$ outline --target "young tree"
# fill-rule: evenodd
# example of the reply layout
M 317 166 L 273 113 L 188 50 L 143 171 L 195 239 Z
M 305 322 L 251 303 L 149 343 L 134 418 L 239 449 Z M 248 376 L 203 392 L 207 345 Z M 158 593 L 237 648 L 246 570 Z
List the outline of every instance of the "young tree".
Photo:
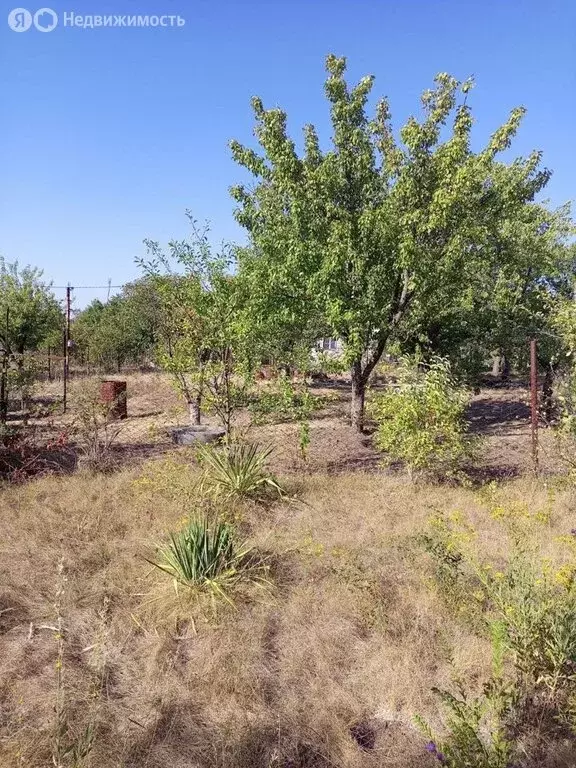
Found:
M 62 311 L 48 284 L 43 282 L 41 270 L 30 267 L 19 269 L 17 263 L 9 264 L 0 256 L 0 343 L 2 347 L 2 367 L 0 387 L 0 423 L 6 422 L 10 390 L 19 391 L 23 405 L 28 391 L 33 383 L 37 368 L 37 361 L 25 354 L 37 351 L 47 339 L 57 334 L 63 326 L 63 316 Z
M 487 245 L 498 221 L 513 217 L 546 183 L 549 173 L 540 169 L 540 155 L 536 153 L 507 167 L 495 160 L 500 152 L 508 148 L 525 110 L 514 109 L 506 123 L 496 130 L 483 150 L 475 154 L 469 145 L 473 118 L 466 100 L 472 82 L 460 83 L 446 73 L 436 76 L 435 87 L 422 95 L 423 119 L 410 118 L 400 132 L 400 143 L 394 138 L 387 99 L 380 100 L 373 120 L 369 120 L 365 108 L 374 79 L 366 76 L 351 90 L 345 82 L 345 59 L 330 55 L 327 59 L 328 78 L 324 89 L 331 106 L 333 147 L 323 152 L 316 130 L 310 125 L 304 129 L 304 153 L 300 157 L 286 130 L 286 114 L 278 108 L 266 110 L 258 97 L 253 99 L 257 136 L 263 155 L 233 140 L 231 146 L 234 159 L 256 177 L 255 187 L 237 186 L 230 191 L 238 204 L 236 219 L 250 232 L 254 253 L 248 267 L 261 293 L 271 298 L 256 305 L 288 317 L 303 318 L 317 312 L 328 323 L 332 334 L 343 339 L 350 364 L 352 384 L 352 422 L 359 431 L 363 427 L 365 391 L 368 379 L 391 339 L 395 337 L 417 306 L 426 307 L 439 295 L 457 296 L 470 276 L 496 259 L 495 250 Z
M 154 283 L 161 309 L 157 354 L 161 366 L 172 375 L 179 391 L 187 402 L 191 424 L 200 424 L 204 401 L 208 399 L 207 405 L 216 412 L 228 432 L 238 394 L 236 376 L 239 372 L 239 361 L 242 355 L 240 310 L 241 292 L 230 272 L 234 254 L 230 245 L 224 245 L 219 253 L 214 253 L 208 238 L 208 227 L 201 229 L 188 212 L 193 234 L 191 240 L 170 242 L 167 256 L 156 242 L 147 239 L 148 260 L 138 260 L 145 272 Z

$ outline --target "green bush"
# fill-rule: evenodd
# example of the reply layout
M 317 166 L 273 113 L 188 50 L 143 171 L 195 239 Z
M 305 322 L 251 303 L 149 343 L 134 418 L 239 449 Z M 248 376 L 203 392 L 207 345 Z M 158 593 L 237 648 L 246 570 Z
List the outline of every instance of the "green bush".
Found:
M 253 399 L 249 406 L 253 421 L 257 424 L 275 423 L 289 421 L 307 421 L 313 412 L 321 407 L 323 403 L 323 398 L 312 396 L 305 384 L 297 384 L 293 382 L 285 375 L 280 375 L 274 383 L 266 388 L 262 388 Z
M 575 370 L 570 370 L 557 377 L 555 383 L 555 392 L 552 427 L 555 439 L 557 455 L 573 480 L 576 475 L 576 379 Z
M 415 472 L 426 471 L 436 474 L 450 474 L 472 453 L 473 442 L 466 432 L 464 414 L 467 398 L 465 391 L 457 385 L 451 374 L 449 364 L 442 360 L 436 360 L 424 369 L 403 360 L 397 374 L 397 385 L 374 397 L 370 404 L 370 414 L 378 424 L 374 442 L 380 451 L 385 452 L 385 463 L 401 462 L 412 477 Z
M 267 461 L 273 451 L 273 447 L 261 447 L 257 444 L 240 442 L 227 444 L 221 447 L 206 445 L 198 450 L 198 459 L 204 471 L 202 487 L 214 495 L 228 499 L 258 499 L 270 494 L 283 495 L 283 489 L 275 478 L 267 469 Z
M 456 694 L 444 690 L 433 689 L 440 699 L 446 713 L 446 734 L 440 738 L 423 719 L 416 717 L 416 723 L 428 739 L 427 749 L 441 764 L 451 768 L 512 768 L 511 758 L 513 754 L 513 745 L 506 734 L 505 716 L 511 712 L 515 696 L 514 690 L 507 688 L 500 678 L 494 678 L 485 687 L 481 695 L 477 697 L 470 697 L 460 682 L 456 682 Z
M 512 527 L 513 549 L 509 561 L 496 567 L 473 554 L 469 546 L 475 533 L 454 516 L 442 520 L 435 515 L 431 529 L 422 539 L 434 560 L 436 584 L 447 605 L 451 605 L 458 619 L 474 610 L 482 619 L 477 625 L 479 630 L 490 637 L 493 651 L 493 672 L 479 696 L 471 697 L 458 682 L 457 693 L 437 690 L 446 711 L 446 734 L 438 736 L 419 718 L 418 723 L 430 739 L 430 751 L 450 767 L 505 768 L 510 765 L 521 765 L 526 743 L 530 745 L 530 758 L 544 755 L 548 745 L 556 740 L 572 738 L 576 750 L 576 543 L 573 535 L 565 538 L 570 552 L 568 561 L 554 567 L 527 544 L 530 520 L 526 521 L 523 537 Z

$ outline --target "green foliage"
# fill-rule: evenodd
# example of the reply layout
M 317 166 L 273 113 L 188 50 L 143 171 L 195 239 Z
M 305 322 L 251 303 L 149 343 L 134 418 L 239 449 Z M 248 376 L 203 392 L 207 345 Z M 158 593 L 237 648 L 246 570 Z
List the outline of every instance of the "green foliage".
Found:
M 151 280 L 145 278 L 125 286 L 120 296 L 114 296 L 105 304 L 96 299 L 85 309 L 77 315 L 72 324 L 71 335 L 75 343 L 74 356 L 84 364 L 96 365 L 108 370 L 120 370 L 123 365 L 148 363 L 152 359 L 161 318 L 160 314 L 159 299 Z
M 423 119 L 410 117 L 399 133 L 401 142 L 396 141 L 386 98 L 380 101 L 371 120 L 366 112 L 374 78 L 365 76 L 352 88 L 345 81 L 346 59 L 328 55 L 325 93 L 331 108 L 332 145 L 324 151 L 314 126 L 304 128 L 304 152 L 300 156 L 287 132 L 287 115 L 280 108 L 265 109 L 259 97 L 252 100 L 261 154 L 233 140 L 231 147 L 234 160 L 256 178 L 256 184 L 234 186 L 230 192 L 238 204 L 235 217 L 251 236 L 251 247 L 240 256 L 241 274 L 250 286 L 248 307 L 257 326 L 275 330 L 281 338 L 309 340 L 310 327 L 343 340 L 352 376 L 352 421 L 358 429 L 362 429 L 364 394 L 369 377 L 390 342 L 424 335 L 437 309 L 447 306 L 481 276 L 485 278 L 511 258 L 511 249 L 502 247 L 501 234 L 506 229 L 518 244 L 522 234 L 512 235 L 529 217 L 526 209 L 549 180 L 549 172 L 540 168 L 539 152 L 505 165 L 498 155 L 509 148 L 525 111 L 516 107 L 478 153 L 471 149 L 472 110 L 467 102 L 472 84 L 440 72 L 433 88 L 422 93 Z M 539 277 L 530 273 L 535 286 Z
M 63 313 L 49 285 L 42 280 L 42 271 L 31 267 L 19 268 L 17 263 L 8 263 L 0 256 L 0 337 L 5 348 L 9 349 L 12 354 L 22 355 L 26 352 L 37 350 L 51 334 L 57 333 L 63 329 Z M 6 328 L 6 309 L 9 313 L 8 328 Z
M 4 400 L 0 405 L 0 417 L 4 420 L 8 400 L 11 394 L 17 392 L 23 401 L 28 397 L 35 379 L 38 363 L 29 353 L 37 351 L 46 341 L 55 336 L 61 341 L 61 331 L 63 327 L 63 316 L 62 311 L 49 285 L 42 280 L 42 271 L 31 267 L 19 268 L 17 263 L 9 264 L 0 256 L 0 343 L 8 368 L 4 383 Z
M 301 458 L 306 461 L 311 440 L 310 433 L 310 417 L 317 409 L 321 408 L 324 401 L 322 397 L 311 395 L 305 381 L 298 384 L 291 381 L 286 375 L 282 374 L 271 385 L 256 392 L 255 396 L 249 406 L 254 424 L 275 423 L 289 421 L 298 423 L 298 445 Z
M 421 717 L 416 717 L 416 722 L 422 731 L 430 740 L 427 745 L 427 750 L 443 765 L 453 768 L 509 768 L 514 747 L 505 734 L 504 719 L 511 711 L 515 697 L 514 690 L 508 688 L 497 678 L 487 684 L 482 694 L 476 697 L 470 697 L 460 681 L 456 681 L 457 694 L 437 688 L 433 689 L 440 700 L 446 713 L 446 734 L 439 738 Z
M 455 371 L 475 383 L 492 356 L 505 357 L 508 364 L 523 372 L 528 364 L 528 338 L 537 337 L 539 361 L 542 367 L 556 361 L 560 345 L 555 337 L 552 322 L 560 299 L 570 294 L 574 255 L 567 242 L 574 230 L 568 205 L 552 212 L 539 203 L 531 202 L 512 212 L 503 211 L 501 218 L 496 220 L 491 239 L 481 247 L 500 252 L 503 256 L 500 261 L 474 259 L 474 272 L 469 274 L 467 284 L 455 295 L 447 285 L 445 293 L 440 288 L 428 303 L 415 308 L 405 330 L 403 349 L 410 352 L 420 349 L 427 357 L 435 355 L 449 358 Z M 503 169 L 495 169 L 501 176 Z
M 250 362 L 243 334 L 242 316 L 240 310 L 243 300 L 242 283 L 230 274 L 233 258 L 233 248 L 225 243 L 219 252 L 214 252 L 210 244 L 208 226 L 200 229 L 188 211 L 193 237 L 188 241 L 170 241 L 167 256 L 157 242 L 147 240 L 148 260 L 138 261 L 154 286 L 159 298 L 161 318 L 158 335 L 157 358 L 161 366 L 172 375 L 175 385 L 188 404 L 191 421 L 199 424 L 203 407 L 216 413 L 229 434 L 234 414 L 242 402 L 250 374 Z
M 457 516 L 450 518 L 435 516 L 430 530 L 423 539 L 427 550 L 434 558 L 436 583 L 447 604 L 453 608 L 459 620 L 463 615 L 461 602 L 470 604 L 481 619 L 477 629 L 490 637 L 493 651 L 493 675 L 485 684 L 481 695 L 471 698 L 460 684 L 457 696 L 447 691 L 437 691 L 447 712 L 447 734 L 436 738 L 423 721 L 418 722 L 432 740 L 434 749 L 444 758 L 445 764 L 457 768 L 464 766 L 502 768 L 519 759 L 527 739 L 531 740 L 534 756 L 550 741 L 565 735 L 567 729 L 576 735 L 574 705 L 576 689 L 576 546 L 572 537 L 567 537 L 568 560 L 556 568 L 538 556 L 535 548 L 530 548 L 527 541 L 531 526 L 539 516 L 524 517 L 524 526 L 508 525 L 508 515 L 500 509 L 494 517 L 504 520 L 514 540 L 512 554 L 508 562 L 498 569 L 478 558 L 469 547 L 476 533 Z
M 267 461 L 274 450 L 270 447 L 261 447 L 255 443 L 229 443 L 221 447 L 203 446 L 198 450 L 198 459 L 204 471 L 202 485 L 215 495 L 230 499 L 260 499 L 270 494 L 283 495 L 283 489 L 276 479 L 267 469 Z
M 310 429 L 310 425 L 308 420 L 304 420 L 300 422 L 299 431 L 299 445 L 300 455 L 303 461 L 307 461 L 308 455 L 308 450 L 311 442 Z
M 435 360 L 424 369 L 405 360 L 398 369 L 398 385 L 375 396 L 370 406 L 370 411 L 378 426 L 375 438 L 375 445 L 386 454 L 384 461 L 388 463 L 399 461 L 405 465 L 411 476 L 418 471 L 428 471 L 445 474 L 452 472 L 470 454 L 471 440 L 466 434 L 464 411 L 467 399 L 465 391 L 457 385 L 446 362 L 441 360 Z
M 191 520 L 185 528 L 177 533 L 170 534 L 168 544 L 159 548 L 157 561 L 151 563 L 172 577 L 176 592 L 182 587 L 192 590 L 198 597 L 209 596 L 212 601 L 221 599 L 232 604 L 232 594 L 243 579 L 262 584 L 266 583 L 265 575 L 266 569 L 255 559 L 251 548 L 236 541 L 234 530 L 229 523 L 218 521 L 212 524 L 205 518 Z
M 573 476 L 576 471 L 576 330 L 576 305 L 573 298 L 557 300 L 554 304 L 552 319 L 552 326 L 561 344 L 558 354 L 557 365 L 555 403 L 556 417 L 554 428 L 559 456 Z
M 323 399 L 312 395 L 305 383 L 294 383 L 286 375 L 282 374 L 267 386 L 263 386 L 255 392 L 249 407 L 254 423 L 259 424 L 274 423 L 288 421 L 303 421 L 308 420 L 314 411 L 322 407 Z
M 435 514 L 430 518 L 428 527 L 418 538 L 419 544 L 431 557 L 434 566 L 433 579 L 440 597 L 449 610 L 455 612 L 461 621 L 472 628 L 477 630 L 482 627 L 484 622 L 483 607 L 483 596 L 477 576 L 467 568 L 464 553 L 473 535 L 472 531 L 464 526 L 459 515 L 455 514 L 450 518 L 441 514 Z
M 317 351 L 313 356 L 309 365 L 309 369 L 312 376 L 316 375 L 325 376 L 344 374 L 348 367 L 344 355 L 330 355 L 323 351 Z

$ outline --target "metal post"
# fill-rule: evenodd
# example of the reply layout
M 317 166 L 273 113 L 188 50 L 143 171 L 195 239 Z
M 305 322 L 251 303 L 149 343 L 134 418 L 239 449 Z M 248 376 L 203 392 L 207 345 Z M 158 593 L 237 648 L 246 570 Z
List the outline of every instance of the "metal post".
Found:
M 532 458 L 534 473 L 537 475 L 539 467 L 538 446 L 538 383 L 537 360 L 537 354 L 536 339 L 530 340 L 530 378 L 531 400 L 531 427 L 532 449 Z
M 63 380 L 63 412 L 66 413 L 67 407 L 67 387 L 69 371 L 69 352 L 70 330 L 71 298 L 71 287 L 69 284 L 66 289 L 66 317 L 64 337 L 64 349 Z
M 6 307 L 5 326 L 5 334 L 2 359 L 2 366 L 0 380 L 0 424 L 5 425 L 7 421 L 8 403 L 8 395 L 7 386 L 8 368 L 9 346 L 9 306 Z

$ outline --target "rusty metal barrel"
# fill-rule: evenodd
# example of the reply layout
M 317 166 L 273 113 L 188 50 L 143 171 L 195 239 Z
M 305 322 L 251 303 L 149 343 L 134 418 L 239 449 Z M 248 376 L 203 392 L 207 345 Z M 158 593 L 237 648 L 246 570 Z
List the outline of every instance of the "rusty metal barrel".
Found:
M 102 403 L 108 407 L 109 418 L 113 420 L 127 419 L 127 385 L 126 381 L 110 380 L 102 380 L 100 387 L 100 398 Z

